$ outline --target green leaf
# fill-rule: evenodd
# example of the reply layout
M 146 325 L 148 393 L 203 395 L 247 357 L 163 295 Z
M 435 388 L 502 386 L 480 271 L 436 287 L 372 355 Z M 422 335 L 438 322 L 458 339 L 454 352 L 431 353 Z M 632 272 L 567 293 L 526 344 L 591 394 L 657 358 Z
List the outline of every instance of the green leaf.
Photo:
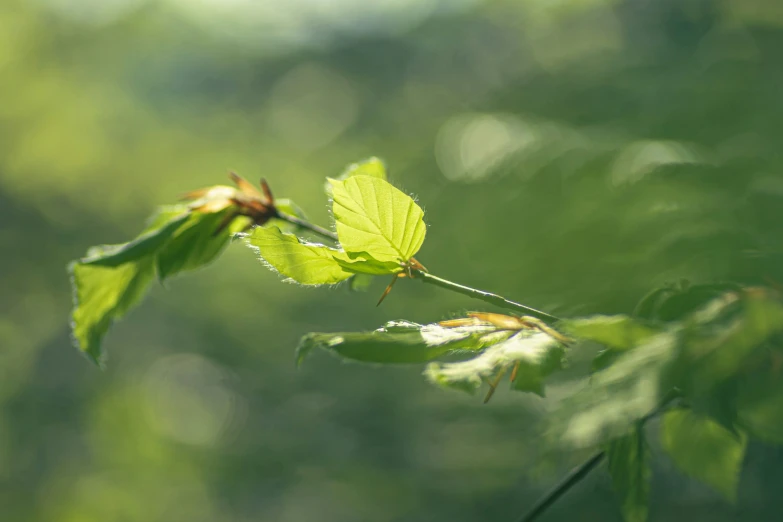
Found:
M 302 338 L 297 349 L 297 363 L 300 364 L 313 348 L 320 348 L 350 360 L 373 363 L 421 363 L 430 361 L 455 350 L 475 350 L 485 346 L 487 331 L 485 327 L 446 328 L 436 324 L 423 325 L 402 321 L 388 323 L 380 329 L 370 332 L 311 333 Z
M 377 275 L 386 275 L 396 273 L 403 270 L 399 263 L 395 262 L 382 262 L 375 259 L 366 252 L 347 252 L 349 253 L 340 252 L 332 255 L 340 266 L 347 271 L 358 274 Z
M 426 377 L 432 382 L 441 386 L 474 393 L 480 388 L 483 381 L 495 375 L 503 369 L 508 369 L 518 362 L 520 366 L 513 386 L 516 390 L 532 392 L 544 397 L 543 381 L 545 377 L 562 366 L 564 351 L 559 342 L 542 332 L 521 331 L 506 338 L 501 337 L 481 354 L 469 360 L 455 363 L 431 363 L 425 371 Z
M 101 341 L 113 321 L 120 318 L 135 304 L 141 300 L 155 274 L 155 255 L 190 217 L 185 205 L 162 207 L 151 219 L 142 233 L 132 241 L 124 244 L 93 247 L 89 249 L 86 257 L 69 265 L 74 301 L 71 327 L 74 344 L 97 364 L 102 360 Z
M 75 262 L 68 265 L 74 291 L 74 308 L 72 314 L 72 336 L 77 347 L 96 363 L 102 362 L 101 340 L 113 321 L 121 317 L 135 304 L 140 301 L 154 276 L 153 258 L 149 257 L 138 262 L 128 263 L 115 267 Z
M 626 433 L 633 425 L 656 409 L 672 387 L 672 374 L 677 357 L 678 337 L 677 332 L 666 332 L 657 335 L 633 350 L 623 352 L 611 366 L 593 375 L 585 387 L 564 400 L 556 412 L 554 431 L 558 433 L 558 439 L 577 446 L 590 446 Z
M 104 245 L 91 248 L 88 252 L 87 256 L 79 261 L 79 264 L 112 267 L 116 267 L 126 263 L 138 260 L 144 257 L 153 255 L 162 245 L 166 243 L 188 218 L 188 212 L 184 207 L 179 206 L 171 208 L 163 208 L 154 216 L 146 229 L 136 238 L 128 243 L 113 245 Z
M 661 426 L 661 444 L 678 468 L 686 474 L 711 486 L 720 492 L 731 502 L 736 502 L 736 491 L 746 446 L 747 438 L 744 434 L 735 434 L 725 429 L 721 425 L 707 417 L 698 415 L 688 409 L 674 409 L 665 413 Z
M 561 321 L 560 325 L 567 333 L 579 339 L 591 341 L 604 345 L 615 350 L 627 350 L 635 347 L 660 332 L 659 328 L 652 327 L 639 320 L 621 315 L 614 316 L 597 316 L 581 319 Z
M 218 229 L 224 222 L 231 209 L 227 209 L 218 213 L 191 212 L 186 220 L 172 235 L 170 239 L 160 250 L 157 254 L 156 266 L 158 277 L 161 282 L 179 272 L 197 269 L 210 263 L 218 256 L 234 234 L 248 225 L 248 219 L 244 217 L 234 218 L 230 224 L 216 233 Z
M 425 238 L 426 228 L 423 219 L 423 211 L 411 198 L 381 178 L 360 175 L 350 177 L 344 181 L 330 180 L 333 191 L 333 213 L 336 223 L 336 228 L 340 244 L 348 252 L 365 252 L 380 262 L 407 262 L 420 248 Z
M 622 513 L 626 522 L 643 522 L 647 521 L 651 471 L 649 462 L 650 457 L 642 426 L 637 424 L 630 434 L 612 440 L 606 447 L 606 452 L 608 468 L 615 491 L 620 500 Z
M 282 232 L 274 225 L 264 227 L 256 227 L 250 235 L 245 238 L 247 244 L 256 250 L 265 262 L 276 271 L 287 278 L 304 285 L 314 285 L 335 284 L 350 277 L 353 273 L 345 270 L 336 260 L 334 256 L 345 256 L 344 252 L 322 245 L 302 242 L 294 235 Z

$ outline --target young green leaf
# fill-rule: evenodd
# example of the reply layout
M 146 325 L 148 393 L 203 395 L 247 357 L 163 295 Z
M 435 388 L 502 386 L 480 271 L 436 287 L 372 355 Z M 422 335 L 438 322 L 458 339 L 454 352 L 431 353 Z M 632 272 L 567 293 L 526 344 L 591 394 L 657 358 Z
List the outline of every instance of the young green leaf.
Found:
M 315 348 L 321 348 L 347 359 L 356 361 L 374 363 L 421 363 L 430 361 L 450 352 L 460 350 L 478 350 L 492 340 L 486 338 L 490 330 L 486 327 L 478 326 L 455 328 L 445 328 L 437 324 L 421 325 L 414 323 L 400 321 L 387 323 L 383 328 L 370 332 L 312 333 L 302 338 L 297 349 L 297 363 L 301 364 L 305 357 Z
M 365 252 L 380 262 L 406 262 L 417 253 L 423 242 L 426 232 L 422 209 L 408 196 L 381 178 L 361 175 L 350 177 L 344 181 L 330 180 L 333 193 L 333 213 L 336 223 L 336 229 L 341 246 L 348 252 Z
M 545 333 L 525 330 L 505 338 L 501 337 L 481 354 L 469 360 L 455 363 L 431 363 L 425 371 L 425 375 L 431 382 L 444 387 L 475 393 L 484 381 L 501 371 L 519 363 L 519 367 L 513 389 L 532 392 L 540 396 L 544 396 L 543 382 L 545 377 L 562 366 L 564 351 L 560 343 Z
M 661 442 L 664 449 L 669 455 L 677 467 L 685 473 L 713 487 L 724 495 L 731 502 L 736 501 L 736 491 L 746 446 L 747 438 L 743 433 L 735 434 L 725 429 L 721 425 L 707 417 L 698 415 L 688 409 L 674 409 L 665 413 L 661 426 Z
M 134 305 L 140 301 L 154 276 L 153 258 L 149 257 L 139 261 L 126 263 L 116 267 L 74 262 L 69 265 L 73 288 L 75 305 L 72 314 L 72 335 L 76 346 L 97 364 L 102 361 L 101 340 L 113 321 L 121 317 Z
M 343 256 L 344 252 L 322 245 L 302 242 L 294 235 L 281 232 L 275 225 L 265 227 L 257 227 L 244 239 L 249 246 L 255 249 L 266 263 L 280 274 L 294 281 L 304 285 L 316 285 L 335 284 L 350 277 L 353 273 L 346 270 L 336 261 L 335 256 Z
M 230 224 L 220 229 L 231 210 L 227 209 L 217 213 L 191 212 L 185 222 L 180 225 L 172 235 L 169 241 L 162 245 L 157 255 L 156 264 L 158 277 L 161 282 L 179 272 L 196 269 L 208 264 L 216 258 L 228 243 L 233 234 L 245 228 L 249 222 L 248 218 L 241 216 L 234 218 Z
M 383 262 L 377 260 L 365 252 L 341 252 L 334 255 L 335 260 L 347 271 L 358 274 L 375 275 L 386 275 L 400 272 L 404 269 L 399 263 L 387 261 Z
M 651 471 L 649 461 L 649 449 L 646 443 L 642 425 L 640 424 L 634 427 L 632 432 L 613 440 L 607 444 L 606 449 L 608 468 L 616 494 L 619 498 L 625 522 L 643 522 L 647 520 Z
M 178 205 L 161 208 L 151 219 L 148 225 L 137 238 L 128 243 L 90 248 L 85 258 L 70 264 L 68 268 L 71 278 L 74 300 L 71 327 L 74 344 L 97 364 L 102 360 L 101 341 L 113 321 L 120 318 L 134 305 L 140 301 L 154 276 L 155 270 L 154 255 L 188 219 L 187 207 Z
M 104 245 L 90 248 L 86 257 L 79 260 L 79 264 L 112 267 L 116 267 L 126 263 L 135 261 L 152 255 L 165 244 L 190 216 L 183 206 L 162 207 L 151 220 L 146 229 L 136 238 L 128 243 L 113 245 Z

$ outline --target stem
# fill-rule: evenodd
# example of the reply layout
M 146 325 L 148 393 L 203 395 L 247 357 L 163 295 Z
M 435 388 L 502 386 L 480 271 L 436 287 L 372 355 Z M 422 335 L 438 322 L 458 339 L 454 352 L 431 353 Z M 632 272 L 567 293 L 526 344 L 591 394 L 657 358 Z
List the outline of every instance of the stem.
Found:
M 421 271 L 414 271 L 415 278 L 420 279 L 422 282 L 430 284 L 486 302 L 499 307 L 517 311 L 537 318 L 550 323 L 558 322 L 560 319 L 555 316 L 507 299 L 499 295 L 463 285 L 441 278 L 429 273 Z
M 276 217 L 279 219 L 287 222 L 314 233 L 322 237 L 336 242 L 338 239 L 337 234 L 325 228 L 324 228 L 292 215 L 291 215 L 278 211 Z
M 574 469 L 558 484 L 536 503 L 531 510 L 522 517 L 518 522 L 533 522 L 564 494 L 580 481 L 596 467 L 603 459 L 605 455 L 604 450 L 596 453 L 584 463 Z
M 602 461 L 605 456 L 605 451 L 602 450 L 596 453 L 584 463 L 574 469 L 558 484 L 536 503 L 531 510 L 522 517 L 518 522 L 533 522 L 564 494 L 585 477 Z M 646 415 L 639 421 L 641 426 L 654 417 L 665 411 L 670 404 L 680 397 L 680 392 L 676 388 L 671 390 L 667 393 L 659 406 L 654 410 Z
M 529 315 L 550 323 L 558 322 L 560 319 L 555 316 L 546 313 L 510 300 L 496 294 L 473 288 L 450 281 L 421 270 L 413 270 L 414 277 L 424 282 L 492 304 L 499 307 L 516 311 Z M 329 240 L 338 241 L 337 235 L 333 232 L 302 219 L 278 211 L 277 218 L 283 220 L 314 233 Z

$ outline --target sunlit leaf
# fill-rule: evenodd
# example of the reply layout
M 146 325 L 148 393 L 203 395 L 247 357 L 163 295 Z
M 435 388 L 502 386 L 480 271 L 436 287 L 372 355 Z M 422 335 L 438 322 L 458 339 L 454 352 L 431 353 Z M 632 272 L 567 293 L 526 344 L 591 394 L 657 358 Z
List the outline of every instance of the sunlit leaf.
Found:
M 294 281 L 304 285 L 317 285 L 334 284 L 344 280 L 351 276 L 352 272 L 346 271 L 335 259 L 335 255 L 340 256 L 344 254 L 338 250 L 322 245 L 303 242 L 293 235 L 281 232 L 275 225 L 265 227 L 257 227 L 245 239 L 248 245 L 256 250 L 264 261 L 277 272 Z
M 245 217 L 237 217 L 227 226 L 218 231 L 230 210 L 215 213 L 191 212 L 186 220 L 172 235 L 169 241 L 165 243 L 157 254 L 157 270 L 158 278 L 162 281 L 176 273 L 195 269 L 205 266 L 214 260 L 228 243 L 233 234 L 243 229 L 250 221 Z
M 189 217 L 187 210 L 181 207 L 168 208 L 164 207 L 153 217 L 145 230 L 135 239 L 127 243 L 115 245 L 104 245 L 91 248 L 88 252 L 87 256 L 79 261 L 82 264 L 89 264 L 98 266 L 115 267 L 152 255 L 165 244 Z
M 488 329 L 483 327 L 445 328 L 436 324 L 424 325 L 402 321 L 387 323 L 383 328 L 370 332 L 311 333 L 301 339 L 297 352 L 297 360 L 299 364 L 315 348 L 321 348 L 347 359 L 364 362 L 377 363 L 420 363 L 430 361 L 454 350 L 478 350 L 493 340 L 487 339 Z
M 715 488 L 733 503 L 736 499 L 736 491 L 747 440 L 745 434 L 735 434 L 725 429 L 721 425 L 707 417 L 698 415 L 688 409 L 674 409 L 665 413 L 661 426 L 661 442 L 664 449 L 669 455 L 677 467 L 685 473 Z
M 521 391 L 529 391 L 544 396 L 543 382 L 545 377 L 562 366 L 564 351 L 559 342 L 543 332 L 522 331 L 497 342 L 475 357 L 466 361 L 451 363 L 431 363 L 424 373 L 430 381 L 439 385 L 473 393 L 479 389 L 484 381 L 503 369 L 508 369 L 516 363 L 520 364 L 514 388 Z
M 366 252 L 379 262 L 406 262 L 421 248 L 426 232 L 422 209 L 408 196 L 381 178 L 361 175 L 350 177 L 344 181 L 330 180 L 333 191 L 333 213 L 336 223 L 336 228 L 340 244 L 348 252 Z
M 334 254 L 333 256 L 338 263 L 347 271 L 359 274 L 376 275 L 386 275 L 395 273 L 403 270 L 399 263 L 386 261 L 382 262 L 375 259 L 365 252 L 354 253 Z
M 649 462 L 650 458 L 649 449 L 646 442 L 642 426 L 637 424 L 629 434 L 617 438 L 608 443 L 606 449 L 608 468 L 616 494 L 619 498 L 623 517 L 626 522 L 646 522 L 648 513 L 649 497 L 651 470 Z
M 77 347 L 97 363 L 102 361 L 101 341 L 112 322 L 121 317 L 142 298 L 149 284 L 153 280 L 155 272 L 153 258 L 149 257 L 140 261 L 124 264 L 118 267 L 104 266 L 74 262 L 69 266 L 74 292 L 74 307 L 72 315 L 72 336 Z

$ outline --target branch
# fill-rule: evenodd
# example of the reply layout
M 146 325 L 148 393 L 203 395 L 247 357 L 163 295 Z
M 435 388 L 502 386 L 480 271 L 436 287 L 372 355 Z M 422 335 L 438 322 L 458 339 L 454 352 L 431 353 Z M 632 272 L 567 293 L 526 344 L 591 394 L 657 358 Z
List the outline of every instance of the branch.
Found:
M 602 461 L 605 456 L 605 451 L 601 450 L 593 455 L 590 459 L 574 469 L 558 484 L 536 503 L 531 510 L 520 519 L 519 522 L 533 522 L 564 494 L 584 478 Z M 642 425 L 654 417 L 665 411 L 671 403 L 680 397 L 680 393 L 678 389 L 674 388 L 667 393 L 659 406 L 655 409 L 640 419 Z
M 462 285 L 419 270 L 414 272 L 414 278 L 419 279 L 423 282 L 430 284 L 486 302 L 502 308 L 513 310 L 529 315 L 550 323 L 558 322 L 560 319 L 555 316 L 507 299 L 501 296 L 496 294 Z
M 558 484 L 536 503 L 531 510 L 522 517 L 518 522 L 533 522 L 564 494 L 585 477 L 602 461 L 605 455 L 604 450 L 596 453 L 584 463 L 574 469 Z
M 424 282 L 503 308 L 513 310 L 542 320 L 549 323 L 554 323 L 561 320 L 555 316 L 507 299 L 497 294 L 473 288 L 450 281 L 421 270 L 413 270 L 414 277 Z M 337 235 L 333 232 L 300 218 L 278 211 L 277 218 L 309 231 L 326 239 L 334 241 L 338 241 Z
M 337 242 L 338 240 L 336 233 L 324 228 L 292 215 L 281 212 L 278 209 L 276 218 L 285 221 L 301 228 L 309 231 L 326 239 Z

